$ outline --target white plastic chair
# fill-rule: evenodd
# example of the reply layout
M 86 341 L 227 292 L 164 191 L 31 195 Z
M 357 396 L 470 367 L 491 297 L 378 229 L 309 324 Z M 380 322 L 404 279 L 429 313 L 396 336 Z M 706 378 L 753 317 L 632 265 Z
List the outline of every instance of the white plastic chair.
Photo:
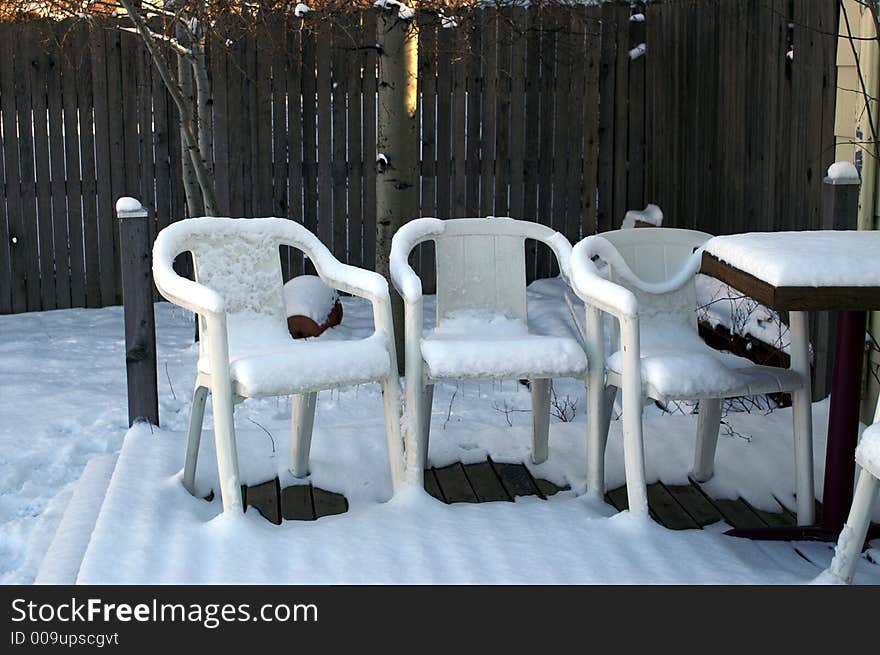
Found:
M 433 389 L 435 381 L 529 379 L 531 383 L 533 426 L 533 462 L 540 463 L 548 457 L 550 379 L 556 377 L 586 378 L 587 362 L 582 348 L 575 338 L 530 334 L 527 324 L 525 239 L 534 239 L 548 245 L 556 256 L 562 276 L 567 279 L 571 245 L 565 237 L 547 227 L 535 223 L 507 218 L 473 218 L 440 220 L 432 217 L 412 220 L 394 234 L 390 261 L 392 281 L 405 301 L 406 437 L 407 467 L 422 478 L 427 459 Z M 436 243 L 437 327 L 431 334 L 423 335 L 423 302 L 421 281 L 407 261 L 415 245 L 431 240 Z
M 224 510 L 242 511 L 233 416 L 234 404 L 248 397 L 292 395 L 291 471 L 299 478 L 307 474 L 317 390 L 380 381 L 383 391 L 388 454 L 394 490 L 401 481 L 403 456 L 400 429 L 400 397 L 388 285 L 379 274 L 340 263 L 312 233 L 293 221 L 280 218 L 231 219 L 227 218 L 191 218 L 174 223 L 159 232 L 153 248 L 153 275 L 158 290 L 167 299 L 198 314 L 200 330 L 198 370 L 190 418 L 183 483 L 192 493 L 207 392 L 212 392 L 217 459 Z M 308 256 L 321 278 L 334 288 L 371 300 L 376 332 L 366 339 L 292 339 L 287 328 L 279 250 L 281 245 L 296 247 Z M 196 282 L 182 277 L 173 270 L 174 258 L 186 251 L 192 252 Z
M 788 369 L 760 366 L 746 359 L 709 348 L 698 335 L 695 276 L 701 265 L 702 246 L 711 235 L 696 231 L 667 228 L 646 228 L 612 231 L 586 238 L 574 246 L 571 264 L 572 289 L 586 304 L 587 355 L 591 362 L 605 361 L 604 380 L 602 366 L 591 366 L 588 381 L 588 491 L 604 495 L 604 457 L 611 411 L 617 388 L 622 390 L 625 467 L 630 510 L 648 513 L 641 415 L 645 399 L 668 400 L 699 399 L 699 414 L 693 474 L 700 482 L 712 478 L 723 398 L 791 391 L 793 399 L 798 523 L 811 524 L 814 518 L 811 416 L 807 327 L 805 314 L 791 311 L 792 367 Z M 610 355 L 605 353 L 602 311 L 612 315 L 618 323 Z M 597 256 L 609 265 L 609 279 L 601 277 L 592 259 Z
M 874 415 L 874 423 L 864 431 L 855 454 L 855 460 L 860 468 L 855 494 L 848 518 L 840 534 L 833 559 L 828 571 L 832 574 L 837 581 L 848 584 L 852 583 L 860 553 L 868 532 L 880 482 L 880 402 Z

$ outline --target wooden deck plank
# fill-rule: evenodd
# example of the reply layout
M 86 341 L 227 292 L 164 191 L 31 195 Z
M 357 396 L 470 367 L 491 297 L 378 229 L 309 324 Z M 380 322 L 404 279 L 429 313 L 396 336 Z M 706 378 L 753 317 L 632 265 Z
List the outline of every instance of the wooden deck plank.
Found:
M 424 472 L 424 481 L 425 491 L 438 500 L 445 503 L 446 501 L 443 495 L 433 470 L 429 469 Z
M 625 485 L 611 490 L 606 492 L 606 498 L 610 504 L 620 511 L 628 510 L 628 499 Z
M 347 501 L 343 495 L 318 488 L 313 486 L 311 489 L 315 515 L 316 518 L 345 513 L 348 509 L 348 505 Z
M 663 525 L 672 530 L 695 529 L 700 527 L 697 523 L 684 509 L 660 482 L 647 486 L 648 503 L 651 511 Z
M 780 510 L 780 512 L 772 512 L 759 509 L 755 507 L 743 500 L 742 502 L 765 523 L 770 527 L 792 527 L 796 526 L 796 519 L 793 519 L 788 515 Z
M 281 490 L 281 513 L 284 520 L 315 520 L 315 515 L 311 489 L 309 485 L 296 485 L 289 486 Z
M 510 501 L 511 499 L 506 492 L 500 480 L 493 469 L 490 461 L 484 461 L 479 463 L 466 465 L 464 468 L 466 475 L 476 495 L 479 502 L 506 501 Z
M 569 486 L 561 487 L 550 481 L 543 479 L 533 477 L 533 481 L 543 497 L 548 498 L 562 491 L 568 490 Z
M 512 498 L 519 496 L 542 495 L 525 466 L 521 464 L 501 463 L 490 461 L 508 495 Z
M 727 523 L 737 529 L 750 529 L 767 527 L 765 523 L 747 506 L 738 500 L 722 499 L 710 499 L 712 503 L 722 515 Z
M 463 466 L 460 462 L 441 468 L 437 468 L 433 469 L 439 485 L 444 497 L 448 503 L 463 502 L 469 502 L 474 503 L 479 502 L 468 480 L 464 470 Z
M 279 499 L 280 493 L 280 486 L 278 478 L 275 478 L 259 485 L 248 487 L 246 494 L 246 507 L 253 507 L 265 518 L 276 525 L 281 523 L 281 515 Z
M 722 520 L 722 515 L 702 493 L 697 489 L 690 485 L 666 485 L 666 489 L 700 527 L 707 526 Z

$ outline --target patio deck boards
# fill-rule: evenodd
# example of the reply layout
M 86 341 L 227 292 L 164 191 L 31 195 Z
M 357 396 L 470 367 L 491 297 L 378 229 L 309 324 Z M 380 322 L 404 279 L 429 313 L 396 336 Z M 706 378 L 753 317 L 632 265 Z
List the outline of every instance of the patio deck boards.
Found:
M 743 499 L 713 499 L 692 479 L 688 485 L 666 485 L 660 482 L 648 486 L 649 510 L 654 520 L 672 530 L 702 528 L 722 520 L 735 528 L 795 526 L 795 515 L 780 504 L 777 512 L 756 509 Z M 490 458 L 485 461 L 466 465 L 459 462 L 440 468 L 430 467 L 425 473 L 425 490 L 443 503 L 512 502 L 517 496 L 536 496 L 545 500 L 568 487 L 560 488 L 548 480 L 534 478 L 526 465 L 494 462 Z M 256 510 L 269 521 L 279 525 L 284 520 L 314 520 L 348 511 L 348 503 L 344 496 L 309 485 L 282 487 L 277 479 L 244 489 L 245 506 Z M 627 499 L 625 486 L 607 491 L 606 501 L 618 510 L 627 509 Z

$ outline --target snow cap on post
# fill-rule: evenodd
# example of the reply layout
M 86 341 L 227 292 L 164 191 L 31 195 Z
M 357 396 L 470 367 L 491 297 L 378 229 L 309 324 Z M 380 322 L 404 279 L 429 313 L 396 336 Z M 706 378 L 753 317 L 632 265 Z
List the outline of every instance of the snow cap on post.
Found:
M 860 184 L 860 179 L 858 171 L 851 162 L 843 161 L 833 163 L 828 169 L 827 174 L 824 180 L 825 184 L 840 185 Z
M 142 217 L 147 216 L 147 211 L 137 199 L 130 197 L 120 197 L 117 201 L 115 206 L 117 215 L 121 218 Z
M 376 0 L 373 5 L 374 7 L 386 10 L 392 10 L 396 7 L 398 10 L 398 18 L 405 21 L 413 19 L 416 11 L 398 0 Z

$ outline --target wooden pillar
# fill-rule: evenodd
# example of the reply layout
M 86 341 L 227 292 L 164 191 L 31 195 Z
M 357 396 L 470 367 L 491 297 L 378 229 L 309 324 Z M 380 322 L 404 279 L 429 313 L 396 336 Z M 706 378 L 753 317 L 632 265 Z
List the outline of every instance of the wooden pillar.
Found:
M 129 425 L 138 420 L 146 420 L 155 425 L 159 425 L 156 346 L 151 269 L 151 247 L 148 225 L 148 211 L 134 198 L 121 198 L 117 201 L 116 209 L 119 220 L 121 264 L 124 314 Z

